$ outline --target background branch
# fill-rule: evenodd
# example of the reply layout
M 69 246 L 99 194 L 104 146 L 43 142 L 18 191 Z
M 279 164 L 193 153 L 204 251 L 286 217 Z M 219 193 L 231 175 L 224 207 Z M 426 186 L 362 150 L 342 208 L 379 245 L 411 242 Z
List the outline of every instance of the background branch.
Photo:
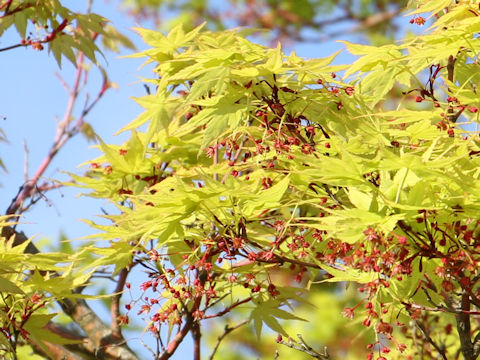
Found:
M 233 331 L 239 328 L 248 323 L 249 323 L 249 320 L 245 320 L 240 323 L 230 328 L 228 324 L 225 327 L 224 331 L 217 339 L 217 341 L 215 345 L 209 358 L 209 360 L 213 360 L 222 340 L 229 334 Z

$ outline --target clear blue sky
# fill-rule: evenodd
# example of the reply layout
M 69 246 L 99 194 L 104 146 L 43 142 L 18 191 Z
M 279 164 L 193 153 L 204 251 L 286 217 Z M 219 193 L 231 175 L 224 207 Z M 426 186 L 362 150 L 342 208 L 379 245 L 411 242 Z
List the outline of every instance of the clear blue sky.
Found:
M 33 174 L 48 152 L 55 134 L 56 120 L 62 118 L 67 103 L 67 95 L 59 80 L 53 75 L 57 73 L 70 84 L 74 75 L 72 67 L 66 60 L 62 69 L 58 68 L 53 58 L 46 51 L 40 52 L 25 48 L 19 48 L 9 51 L 0 53 L 0 77 L 2 85 L 0 100 L 0 115 L 5 116 L 7 120 L 0 120 L 0 126 L 6 133 L 9 144 L 0 143 L 0 157 L 8 168 L 8 173 L 0 172 L 0 211 L 4 212 L 24 181 L 24 166 L 25 162 L 24 141 L 29 149 L 28 163 L 29 175 Z M 118 84 L 118 90 L 109 90 L 87 119 L 106 143 L 120 143 L 125 139 L 121 136 L 113 137 L 115 132 L 138 115 L 141 109 L 130 97 L 145 95 L 145 90 L 138 78 L 151 76 L 147 69 L 139 70 L 142 60 L 121 58 L 116 54 L 106 52 L 105 59 L 99 57 L 99 61 L 107 70 L 112 81 Z M 81 190 L 74 188 L 63 188 L 46 193 L 47 201 L 41 201 L 34 206 L 33 210 L 25 214 L 22 221 L 26 223 L 19 227 L 29 236 L 36 236 L 37 241 L 44 238 L 56 241 L 62 231 L 69 238 L 78 238 L 92 233 L 92 229 L 78 220 L 83 218 L 94 219 L 96 214 L 101 214 L 100 207 L 105 206 L 105 202 L 77 196 Z M 78 165 L 100 154 L 88 144 L 83 137 L 77 136 L 69 141 L 57 156 L 44 176 L 54 179 L 69 179 L 61 171 L 79 172 Z M 132 19 L 118 11 L 118 1 L 95 0 L 93 11 L 109 18 L 118 29 L 131 37 L 139 49 L 145 48 L 138 36 L 132 32 L 131 28 L 137 26 Z M 294 46 L 298 55 L 306 58 L 324 57 L 343 47 L 339 42 L 318 42 Z M 101 79 L 96 69 L 92 69 L 86 92 L 90 92 L 93 97 L 101 84 Z M 13 31 L 9 31 L 0 38 L 0 47 L 4 47 L 18 42 L 18 35 Z M 84 10 L 86 1 L 70 0 L 61 2 L 67 7 Z M 337 59 L 337 63 L 351 62 L 353 58 L 344 51 Z M 78 115 L 84 100 L 82 95 L 76 109 Z M 360 38 L 344 37 L 344 39 L 359 42 Z M 174 358 L 180 359 L 183 357 L 181 353 Z M 149 28 L 152 24 L 140 24 Z M 141 347 L 137 340 L 135 348 Z

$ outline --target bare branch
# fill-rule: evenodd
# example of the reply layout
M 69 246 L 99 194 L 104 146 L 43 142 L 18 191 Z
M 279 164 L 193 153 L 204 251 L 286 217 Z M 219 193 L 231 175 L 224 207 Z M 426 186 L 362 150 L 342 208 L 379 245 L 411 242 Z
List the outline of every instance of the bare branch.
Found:
M 447 360 L 446 353 L 445 355 L 445 350 L 441 348 L 438 344 L 433 341 L 433 340 L 429 335 L 424 326 L 420 322 L 416 321 L 415 322 L 416 325 L 420 330 L 425 339 L 426 340 L 432 345 L 442 358 L 443 360 Z
M 252 297 L 248 297 L 240 301 L 238 301 L 227 307 L 224 310 L 220 311 L 217 313 L 203 317 L 206 319 L 209 319 L 217 317 L 220 317 L 226 314 L 232 310 L 234 308 L 240 305 L 248 302 L 252 300 Z
M 112 336 L 117 337 L 121 337 L 121 327 L 118 322 L 118 318 L 120 315 L 120 302 L 123 292 L 123 291 L 129 271 L 126 267 L 120 271 L 119 276 L 110 307 Z
M 240 323 L 232 327 L 229 327 L 228 324 L 226 325 L 223 333 L 217 338 L 217 342 L 216 343 L 209 358 L 209 360 L 213 360 L 216 353 L 222 340 L 229 334 L 233 331 L 248 323 L 249 321 L 250 320 L 245 320 Z
M 308 345 L 304 340 L 301 335 L 302 334 L 297 334 L 299 341 L 295 342 L 290 337 L 288 342 L 282 339 L 277 340 L 278 343 L 302 352 L 310 356 L 315 359 L 326 360 L 330 359 L 327 349 L 325 346 L 323 353 L 319 353 Z

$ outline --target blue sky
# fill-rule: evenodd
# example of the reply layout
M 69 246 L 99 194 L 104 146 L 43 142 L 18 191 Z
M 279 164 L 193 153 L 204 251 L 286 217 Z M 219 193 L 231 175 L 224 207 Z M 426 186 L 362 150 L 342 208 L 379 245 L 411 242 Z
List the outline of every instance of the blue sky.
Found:
M 0 115 L 7 118 L 0 121 L 0 126 L 6 133 L 9 143 L 0 143 L 0 157 L 6 165 L 8 173 L 0 172 L 0 212 L 4 212 L 24 181 L 25 152 L 24 143 L 28 146 L 28 167 L 30 177 L 45 157 L 55 135 L 56 121 L 62 118 L 68 98 L 67 93 L 55 75 L 56 72 L 68 83 L 72 82 L 74 75 L 74 67 L 65 60 L 62 70 L 46 51 L 39 52 L 28 48 L 20 48 L 0 53 L 0 78 L 2 82 L 0 101 Z M 108 143 L 121 143 L 126 136 L 112 136 L 116 131 L 136 117 L 142 109 L 130 98 L 145 95 L 145 90 L 139 78 L 151 76 L 148 69 L 139 69 L 143 60 L 124 58 L 112 53 L 105 53 L 105 58 L 99 57 L 100 64 L 107 69 L 111 80 L 118 85 L 118 89 L 109 91 L 87 118 L 101 138 Z M 107 202 L 77 196 L 81 191 L 76 188 L 62 188 L 46 193 L 46 200 L 41 201 L 30 211 L 24 214 L 21 229 L 29 236 L 36 236 L 36 242 L 42 243 L 43 238 L 56 242 L 62 232 L 71 239 L 92 234 L 93 230 L 79 220 L 83 218 L 94 219 L 97 214 L 101 214 L 100 207 L 107 206 Z M 46 178 L 67 180 L 67 176 L 61 172 L 79 172 L 78 165 L 99 155 L 98 151 L 90 146 L 82 136 L 77 136 L 69 141 L 59 153 L 45 174 Z M 140 50 L 145 48 L 140 38 L 130 29 L 139 25 L 118 11 L 118 2 L 95 0 L 93 11 L 109 18 L 120 31 L 130 36 Z M 341 43 L 319 41 L 295 46 L 295 50 L 299 56 L 309 58 L 324 57 L 344 47 Z M 101 84 L 101 78 L 97 69 L 92 69 L 87 87 L 79 99 L 75 114 L 79 115 L 86 91 L 93 97 Z M 0 48 L 18 43 L 18 35 L 11 29 L 0 38 Z M 62 2 L 65 6 L 83 11 L 86 1 L 70 0 Z M 337 59 L 336 63 L 349 63 L 354 58 L 343 51 Z M 362 39 L 346 36 L 345 40 L 358 41 Z M 152 24 L 140 24 L 150 28 Z M 175 358 L 182 359 L 181 353 Z M 136 349 L 141 347 L 137 341 Z

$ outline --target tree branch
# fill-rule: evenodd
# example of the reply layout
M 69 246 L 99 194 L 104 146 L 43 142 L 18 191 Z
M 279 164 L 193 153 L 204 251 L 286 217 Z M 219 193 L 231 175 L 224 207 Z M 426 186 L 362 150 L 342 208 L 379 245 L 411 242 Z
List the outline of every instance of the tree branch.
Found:
M 193 313 L 198 310 L 201 302 L 202 297 L 196 297 L 191 310 L 186 313 L 186 321 L 184 326 L 180 329 L 172 340 L 168 343 L 167 347 L 157 359 L 158 360 L 166 360 L 170 358 L 174 353 L 177 349 L 180 344 L 188 333 L 194 326 L 194 324 L 197 320 L 193 317 Z
M 248 302 L 252 300 L 252 297 L 248 297 L 248 298 L 238 301 L 231 305 L 227 307 L 223 310 L 211 315 L 205 316 L 204 319 L 209 319 L 217 317 L 220 317 L 226 314 L 232 310 L 234 308 L 240 305 Z
M 11 50 L 19 47 L 24 47 L 28 46 L 27 44 L 17 43 L 19 44 L 12 45 L 2 48 L 0 48 L 0 52 Z
M 66 349 L 60 345 L 47 342 L 42 342 L 42 345 L 32 340 L 28 343 L 33 347 L 34 352 L 49 359 L 54 360 L 95 360 L 95 357 L 87 357 L 78 355 L 71 352 Z
M 449 82 L 453 83 L 454 79 L 454 68 L 456 60 L 456 58 L 452 55 L 450 55 L 448 59 L 447 68 L 447 78 Z M 451 123 L 455 123 L 461 113 L 460 111 L 458 114 L 454 114 L 453 106 L 449 102 L 449 106 L 447 112 L 447 118 Z M 450 92 L 450 88 L 448 88 L 449 93 Z
M 209 360 L 213 360 L 216 353 L 222 340 L 230 333 L 235 330 L 248 323 L 249 321 L 250 320 L 245 320 L 240 323 L 232 327 L 229 327 L 228 324 L 225 326 L 224 332 L 217 338 L 217 341 L 211 354 L 209 358 Z
M 69 299 L 59 300 L 59 303 L 65 313 L 72 318 L 73 321 L 80 326 L 92 343 L 94 347 L 94 354 L 99 358 L 105 359 L 130 360 L 139 360 L 127 345 L 123 338 L 115 337 L 112 330 L 97 315 L 88 305 L 85 300 L 81 299 L 71 300 Z
M 201 360 L 200 353 L 201 355 L 201 344 L 200 342 L 201 338 L 200 323 L 197 321 L 195 321 L 192 327 L 192 335 L 194 343 L 193 355 L 193 359 L 196 360 Z
M 166 350 L 158 357 L 158 360 L 166 360 L 170 358 L 176 350 L 185 337 L 191 329 L 193 325 L 193 317 L 190 316 L 191 319 L 187 319 L 187 320 L 184 326 L 175 336 L 169 343 Z
M 99 101 L 109 87 L 108 79 L 104 76 L 102 86 L 93 102 L 85 105 L 80 115 L 72 126 L 70 126 L 72 121 L 74 106 L 79 96 L 81 79 L 87 70 L 83 67 L 84 57 L 84 53 L 79 53 L 77 60 L 77 69 L 73 85 L 69 93 L 69 98 L 65 112 L 62 121 L 58 124 L 55 138 L 51 147 L 47 155 L 44 159 L 31 179 L 22 185 L 18 193 L 12 201 L 5 214 L 14 214 L 23 212 L 22 205 L 26 199 L 33 196 L 37 190 L 36 186 L 38 182 L 58 152 L 65 144 L 68 140 L 80 132 L 84 123 L 84 119 Z M 93 39 L 98 35 L 94 34 Z
M 474 356 L 474 352 L 473 345 L 471 341 L 471 328 L 470 317 L 468 313 L 470 310 L 470 299 L 468 294 L 464 292 L 461 299 L 461 308 L 462 312 L 456 315 L 457 329 L 461 346 L 461 351 L 465 359 L 466 360 L 475 360 Z
M 85 300 L 81 299 L 72 300 L 68 299 L 58 301 L 65 313 L 72 318 L 72 320 L 82 328 L 91 342 L 88 348 L 91 353 L 104 359 L 133 360 L 139 360 L 127 345 L 125 340 L 104 323 L 92 309 L 88 305 Z M 1 232 L 2 236 L 8 239 L 12 237 L 14 246 L 20 245 L 29 239 L 26 236 L 23 232 L 17 232 L 12 228 L 7 226 L 2 228 Z M 36 254 L 40 252 L 31 241 L 26 248 L 26 252 L 32 254 Z M 62 331 L 61 336 L 69 337 L 65 331 Z
M 422 333 L 422 334 L 427 341 L 432 345 L 442 358 L 443 360 L 447 360 L 446 353 L 445 355 L 445 350 L 443 349 L 435 343 L 431 337 L 430 337 L 425 328 L 422 324 L 417 321 L 415 321 L 415 323 Z
M 303 352 L 308 355 L 315 359 L 326 360 L 330 359 L 327 349 L 325 346 L 323 354 L 316 351 L 307 344 L 302 337 L 301 334 L 297 334 L 299 341 L 295 343 L 290 337 L 288 342 L 282 339 L 277 340 L 278 343 L 299 351 Z
M 120 302 L 123 292 L 123 291 L 129 271 L 126 267 L 120 271 L 119 276 L 110 307 L 112 336 L 117 337 L 121 337 L 121 327 L 118 321 L 118 317 L 120 316 Z

